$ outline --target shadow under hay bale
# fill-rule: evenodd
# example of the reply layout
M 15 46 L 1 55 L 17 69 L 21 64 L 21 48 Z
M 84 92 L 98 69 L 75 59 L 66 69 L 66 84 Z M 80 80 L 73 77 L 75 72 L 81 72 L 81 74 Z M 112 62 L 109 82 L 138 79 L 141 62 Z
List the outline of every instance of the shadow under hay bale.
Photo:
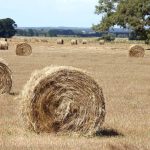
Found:
M 19 92 L 10 92 L 9 95 L 14 96 L 18 96 L 19 94 Z
M 29 44 L 25 43 L 20 43 L 22 44 L 18 44 L 16 48 L 16 55 L 21 56 L 27 56 L 31 55 L 32 51 L 32 48 Z
M 100 129 L 100 130 L 96 132 L 96 136 L 105 137 L 112 137 L 121 136 L 125 136 L 123 134 L 114 129 L 110 129 L 109 127 L 109 129 L 105 128 L 104 129 Z
M 11 71 L 6 64 L 5 65 L 1 59 L 0 61 L 0 94 L 9 93 L 10 93 L 12 86 L 12 82 Z
M 132 57 L 144 57 L 145 53 L 145 51 L 143 47 L 139 45 L 132 45 L 129 50 L 129 56 Z
M 21 112 L 23 120 L 23 124 L 28 130 L 33 131 L 37 133 L 46 132 L 50 133 L 51 132 L 59 134 L 71 134 L 75 133 L 77 134 L 92 135 L 96 133 L 100 128 L 104 121 L 105 115 L 105 106 L 103 94 L 102 90 L 94 80 L 82 70 L 76 68 L 63 66 L 59 67 L 51 67 L 53 66 L 42 69 L 44 70 L 37 71 L 33 74 L 28 82 L 25 86 L 21 94 L 18 98 L 21 103 Z
M 150 48 L 145 49 L 148 50 L 150 50 Z

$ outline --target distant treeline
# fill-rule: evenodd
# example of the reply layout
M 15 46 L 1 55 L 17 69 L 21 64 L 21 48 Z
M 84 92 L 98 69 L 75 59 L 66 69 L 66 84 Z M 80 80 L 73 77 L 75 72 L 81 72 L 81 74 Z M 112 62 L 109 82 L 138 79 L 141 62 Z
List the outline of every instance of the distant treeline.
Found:
M 30 29 L 17 29 L 17 31 L 16 35 L 19 36 L 36 36 L 53 37 L 65 36 L 68 37 L 66 36 L 82 37 L 106 37 L 107 34 L 107 36 L 118 37 L 129 37 L 129 33 L 127 31 L 126 33 L 124 32 L 110 33 L 112 32 L 100 32 L 102 33 L 94 32 L 88 32 L 76 30 L 64 29 L 52 29 L 48 30 L 40 29 L 32 29 L 28 28 Z
M 51 29 L 47 31 L 48 30 L 40 29 L 41 30 L 37 29 L 17 29 L 17 31 L 16 35 L 19 36 L 38 36 L 51 37 L 66 36 L 82 37 L 91 37 L 93 36 L 98 37 L 102 35 L 101 33 L 84 33 L 67 29 Z

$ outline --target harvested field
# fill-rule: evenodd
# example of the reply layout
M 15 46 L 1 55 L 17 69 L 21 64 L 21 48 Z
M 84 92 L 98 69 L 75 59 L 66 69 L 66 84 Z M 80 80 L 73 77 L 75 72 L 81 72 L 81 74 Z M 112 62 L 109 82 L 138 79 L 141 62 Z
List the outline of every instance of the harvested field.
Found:
M 150 141 L 149 143 L 150 135 L 150 87 L 150 51 L 145 51 L 145 56 L 142 58 L 132 58 L 128 57 L 128 50 L 131 44 L 119 43 L 111 44 L 106 42 L 104 46 L 91 41 L 84 45 L 80 43 L 76 46 L 70 45 L 70 40 L 64 39 L 66 41 L 64 45 L 57 45 L 55 38 L 46 42 L 29 43 L 32 47 L 32 55 L 29 57 L 18 57 L 15 50 L 17 41 L 11 42 L 9 44 L 9 51 L 0 51 L 1 58 L 3 58 L 9 65 L 13 73 L 13 83 L 12 94 L 0 95 L 0 149 L 5 150 L 14 150 L 18 149 L 29 150 L 40 150 L 42 149 L 47 150 L 51 149 L 74 150 L 117 150 L 150 150 Z M 106 107 L 106 118 L 101 131 L 97 132 L 97 136 L 89 138 L 82 136 L 58 136 L 54 134 L 49 134 L 45 133 L 37 134 L 33 132 L 24 131 L 22 127 L 22 123 L 20 120 L 20 101 L 16 98 L 20 93 L 34 70 L 38 70 L 50 65 L 65 66 L 71 66 L 85 70 L 91 73 L 94 78 L 102 88 L 105 99 Z M 140 44 L 145 48 L 148 46 Z

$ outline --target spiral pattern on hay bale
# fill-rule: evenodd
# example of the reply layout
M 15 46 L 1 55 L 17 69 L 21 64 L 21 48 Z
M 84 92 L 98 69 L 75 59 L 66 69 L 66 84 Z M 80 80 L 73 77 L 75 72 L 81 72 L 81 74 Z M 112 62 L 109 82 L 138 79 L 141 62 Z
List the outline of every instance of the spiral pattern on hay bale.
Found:
M 139 45 L 132 45 L 129 50 L 129 56 L 132 57 L 144 57 L 145 53 L 145 51 L 143 47 Z
M 12 82 L 11 71 L 6 64 L 4 64 L 3 60 L 0 60 L 0 94 L 9 93 L 10 93 L 10 91 L 12 87 Z
M 27 56 L 31 55 L 32 51 L 32 48 L 29 44 L 25 43 L 20 43 L 22 44 L 18 44 L 16 48 L 16 55 L 21 56 Z
M 23 125 L 25 125 L 26 129 L 37 132 L 38 133 L 42 132 L 65 133 L 73 133 L 94 134 L 101 126 L 104 121 L 105 115 L 105 106 L 103 94 L 102 90 L 94 80 L 88 75 L 83 71 L 79 69 L 71 67 L 62 66 L 60 67 L 53 66 L 42 69 L 44 70 L 35 72 L 25 86 L 19 98 L 21 102 L 21 113 L 23 117 Z

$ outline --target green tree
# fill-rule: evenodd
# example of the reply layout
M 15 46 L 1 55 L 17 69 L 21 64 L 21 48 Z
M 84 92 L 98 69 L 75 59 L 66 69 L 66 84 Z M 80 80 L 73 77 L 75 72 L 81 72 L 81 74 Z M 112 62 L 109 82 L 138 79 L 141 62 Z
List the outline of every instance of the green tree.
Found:
M 49 30 L 48 33 L 49 36 L 52 37 L 57 37 L 58 31 L 56 30 Z
M 17 26 L 14 20 L 10 18 L 5 18 L 7 19 L 0 19 L 0 37 L 8 38 L 14 36 L 16 32 L 16 29 L 15 29 Z
M 29 36 L 34 36 L 34 32 L 33 29 L 28 29 L 28 32 Z
M 99 0 L 98 4 L 96 7 L 96 14 L 103 14 L 103 16 L 102 20 L 99 24 L 95 25 L 93 25 L 93 29 L 96 31 L 108 31 L 110 27 L 116 25 L 120 26 L 124 28 L 129 28 L 133 31 L 136 36 L 143 40 L 150 40 L 150 0 Z

